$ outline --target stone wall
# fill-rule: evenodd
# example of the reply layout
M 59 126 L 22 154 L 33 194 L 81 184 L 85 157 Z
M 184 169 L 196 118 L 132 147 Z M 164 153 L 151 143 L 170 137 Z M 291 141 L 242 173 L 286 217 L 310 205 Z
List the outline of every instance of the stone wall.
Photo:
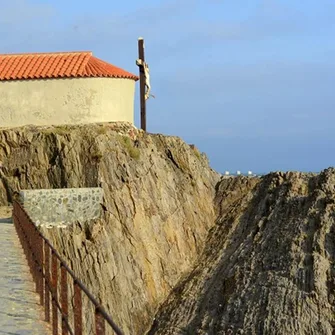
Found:
M 37 225 L 54 226 L 65 226 L 76 221 L 83 221 L 100 217 L 102 199 L 103 197 L 103 192 L 102 188 L 66 188 L 64 189 L 49 189 L 27 190 L 22 190 L 20 193 L 20 199 L 30 217 Z

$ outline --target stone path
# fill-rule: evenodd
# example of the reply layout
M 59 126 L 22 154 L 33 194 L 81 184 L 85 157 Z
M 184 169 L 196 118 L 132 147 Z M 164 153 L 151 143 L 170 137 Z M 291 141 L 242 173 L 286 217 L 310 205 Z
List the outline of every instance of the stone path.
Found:
M 11 210 L 8 208 L 0 208 L 0 335 L 50 335 L 51 333 L 49 325 L 43 321 L 43 311 L 38 302 L 39 298 L 35 291 L 35 287 L 22 249 L 13 224 L 11 218 Z

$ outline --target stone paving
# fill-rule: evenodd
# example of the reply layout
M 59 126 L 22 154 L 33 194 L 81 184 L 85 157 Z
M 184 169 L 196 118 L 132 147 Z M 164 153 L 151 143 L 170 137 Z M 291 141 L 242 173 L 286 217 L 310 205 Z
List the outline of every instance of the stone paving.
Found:
M 11 213 L 9 209 L 0 208 L 0 251 L 1 255 L 0 260 L 0 335 L 51 335 L 50 325 L 43 321 L 43 308 L 38 304 L 39 298 L 35 291 L 35 285 L 32 280 L 26 260 L 13 224 L 10 217 Z

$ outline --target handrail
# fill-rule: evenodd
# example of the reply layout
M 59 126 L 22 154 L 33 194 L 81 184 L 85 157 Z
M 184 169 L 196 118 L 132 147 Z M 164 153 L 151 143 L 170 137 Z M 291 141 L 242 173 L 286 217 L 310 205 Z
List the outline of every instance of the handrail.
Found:
M 53 335 L 58 335 L 58 312 L 61 316 L 62 326 L 62 335 L 83 335 L 82 300 L 81 292 L 85 293 L 89 300 L 93 304 L 95 311 L 95 335 L 106 335 L 105 322 L 109 325 L 116 335 L 123 335 L 123 333 L 87 288 L 75 275 L 46 237 L 40 232 L 20 203 L 14 200 L 13 209 L 13 214 L 14 224 L 22 246 L 24 250 L 36 287 L 36 291 L 40 296 L 40 304 L 44 305 L 45 313 L 45 320 L 50 322 L 50 294 L 52 302 L 52 317 Z M 73 279 L 74 303 L 73 311 L 74 319 L 74 331 L 72 330 L 69 322 L 68 303 L 68 292 L 69 284 L 67 278 L 67 274 Z M 60 270 L 61 275 L 60 286 L 60 293 L 61 303 L 58 299 L 58 267 Z M 51 266 L 51 279 L 50 276 L 50 264 Z

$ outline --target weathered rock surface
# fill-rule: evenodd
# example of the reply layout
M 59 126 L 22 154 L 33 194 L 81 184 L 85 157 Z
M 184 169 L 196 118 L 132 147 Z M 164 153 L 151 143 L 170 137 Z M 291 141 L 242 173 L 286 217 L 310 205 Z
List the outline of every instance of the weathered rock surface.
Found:
M 220 176 L 209 168 L 205 157 L 178 138 L 146 134 L 126 124 L 105 124 L 101 125 L 47 127 L 30 127 L 0 130 L 0 158 L 1 162 L 0 203 L 7 204 L 20 189 L 94 187 L 100 186 L 104 189 L 103 217 L 99 220 L 76 224 L 70 229 L 44 229 L 45 233 L 55 247 L 66 259 L 76 274 L 99 299 L 126 334 L 142 334 L 147 330 L 158 307 L 164 300 L 181 277 L 189 271 L 198 255 L 202 251 L 206 237 L 215 220 L 214 206 L 215 186 Z
M 335 262 L 335 223 L 335 169 L 328 169 L 318 175 L 298 173 L 274 173 L 261 178 L 246 179 L 248 178 L 223 179 L 217 188 L 216 201 L 217 220 L 208 237 L 205 249 L 198 259 L 194 268 L 175 288 L 158 313 L 149 334 L 284 334 L 333 334 L 335 325 Z
M 100 187 L 104 190 L 103 217 L 99 220 L 78 223 L 67 229 L 44 229 L 45 233 L 81 279 L 107 308 L 117 324 L 128 334 L 272 334 L 333 334 L 335 326 L 335 237 L 334 233 L 335 187 L 335 169 L 328 169 L 320 174 L 288 173 L 273 173 L 261 178 L 233 177 L 221 177 L 209 168 L 204 156 L 178 138 L 145 134 L 126 124 L 107 124 L 73 127 L 30 127 L 0 131 L 0 158 L 2 166 L 0 176 L 0 204 L 5 205 L 13 198 L 15 191 L 27 188 Z

